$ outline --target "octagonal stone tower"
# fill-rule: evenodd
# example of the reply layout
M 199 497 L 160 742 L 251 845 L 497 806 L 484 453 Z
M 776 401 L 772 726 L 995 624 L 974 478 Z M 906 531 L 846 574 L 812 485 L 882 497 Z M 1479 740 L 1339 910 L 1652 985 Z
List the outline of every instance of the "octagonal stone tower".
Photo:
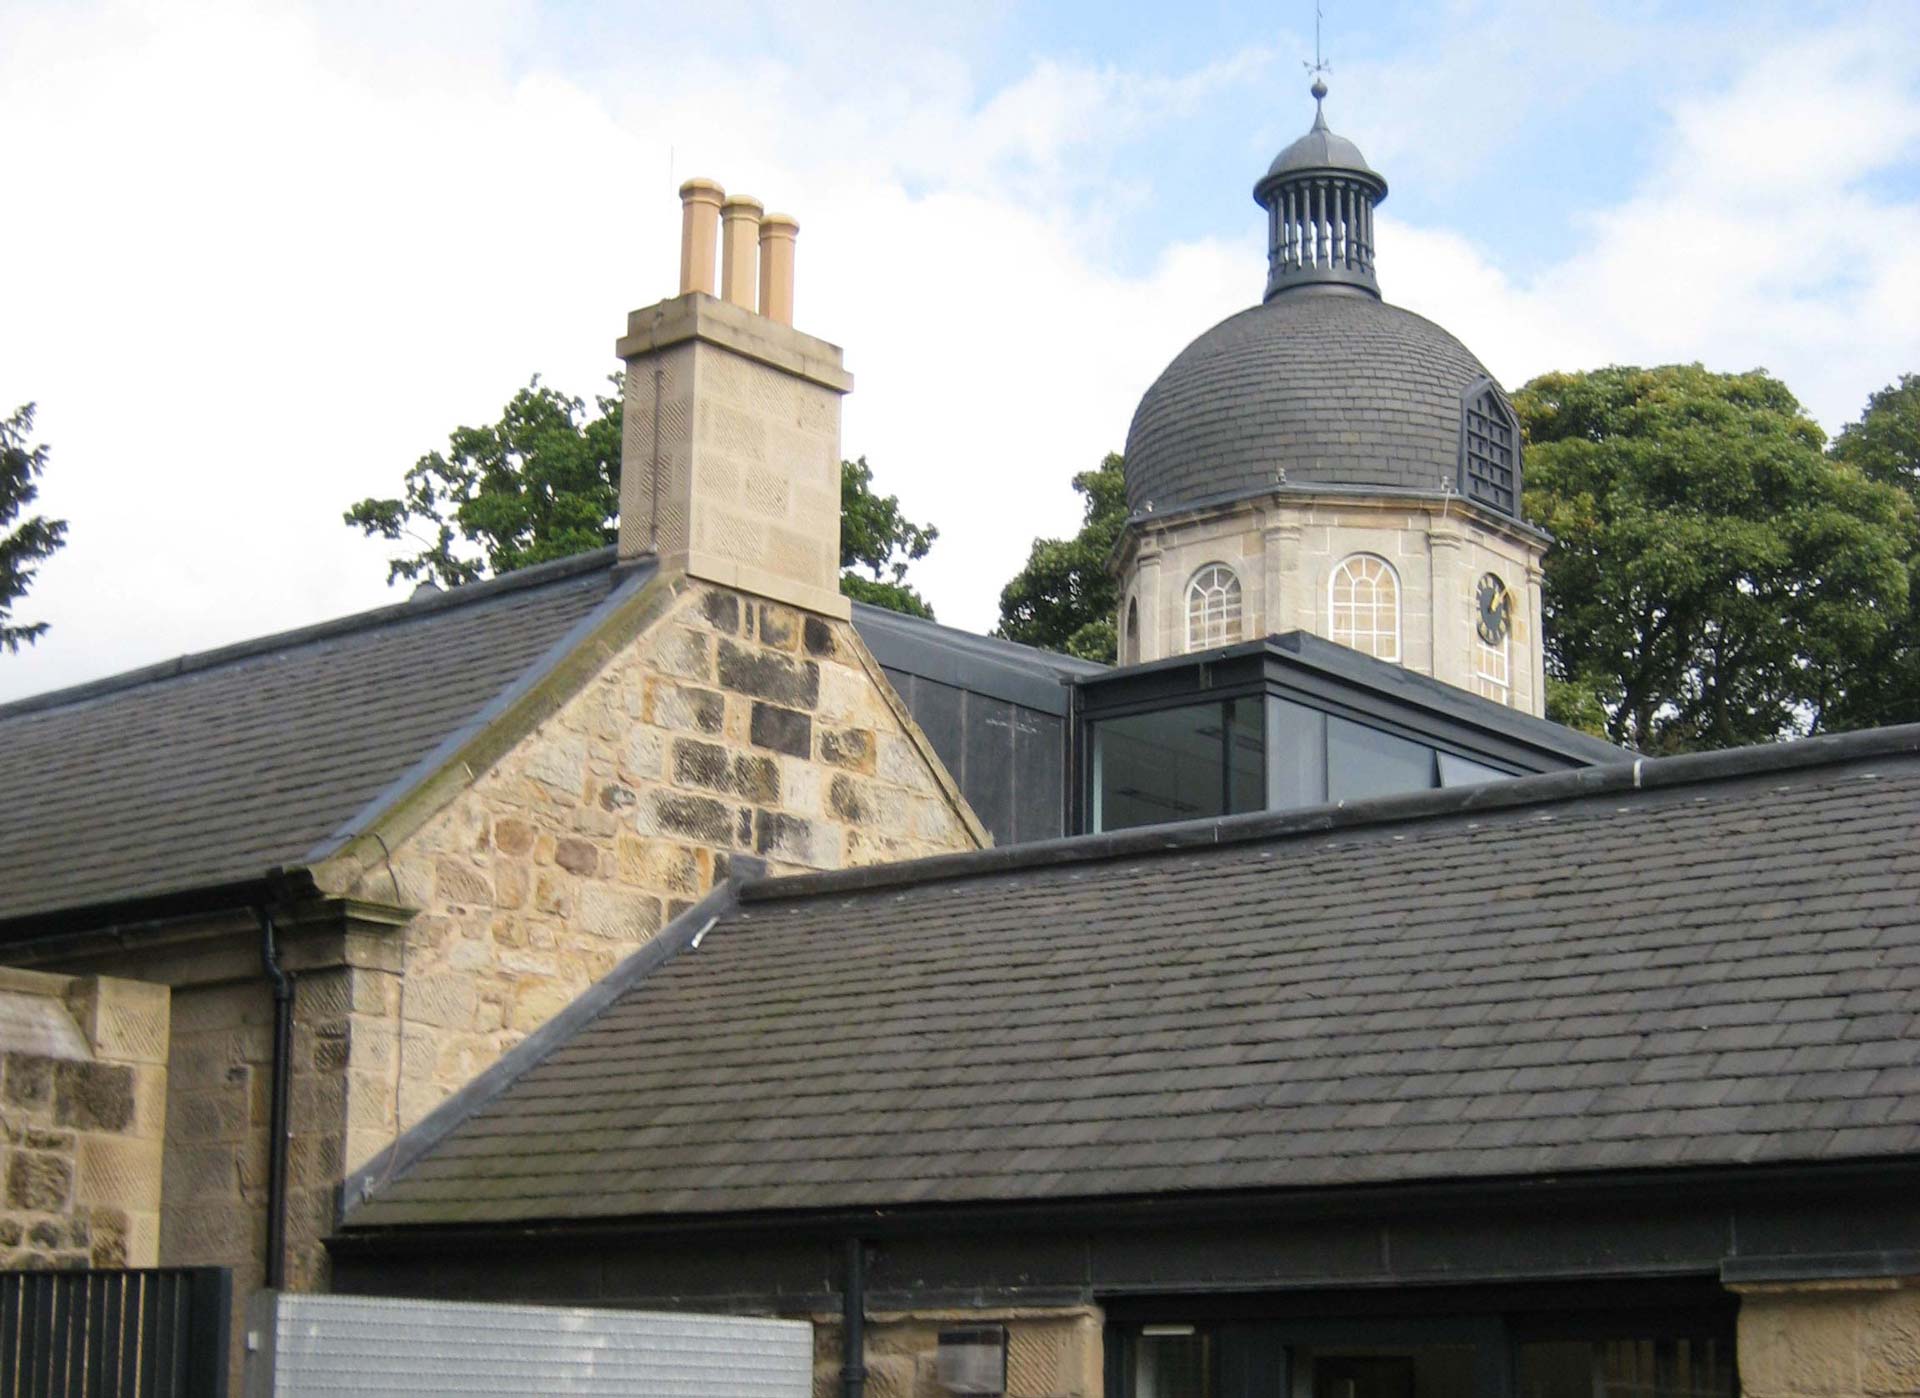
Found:
M 1373 211 L 1388 189 L 1354 144 L 1327 129 L 1318 80 L 1313 128 L 1279 155 L 1254 190 L 1269 219 L 1269 274 L 1263 303 L 1229 318 L 1189 345 L 1149 388 L 1134 416 L 1126 444 L 1128 522 L 1117 559 L 1123 585 L 1118 623 L 1122 663 L 1156 660 L 1288 630 L 1303 629 L 1534 714 L 1545 712 L 1540 631 L 1540 564 L 1548 536 L 1520 519 L 1521 455 L 1518 426 L 1504 391 L 1470 351 L 1442 327 L 1381 300 L 1375 275 Z

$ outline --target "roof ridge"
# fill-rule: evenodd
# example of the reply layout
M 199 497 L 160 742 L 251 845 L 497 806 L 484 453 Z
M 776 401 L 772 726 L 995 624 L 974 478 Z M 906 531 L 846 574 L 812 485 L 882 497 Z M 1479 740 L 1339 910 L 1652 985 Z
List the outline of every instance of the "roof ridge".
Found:
M 1399 824 L 1478 811 L 1501 811 L 1654 788 L 1669 788 L 1838 765 L 1872 757 L 1920 754 L 1920 722 L 1753 746 L 1656 758 L 1625 758 L 1617 763 L 1521 777 L 1509 781 L 1414 792 L 1347 803 L 1203 819 L 839 870 L 761 879 L 744 884 L 739 893 L 743 903 L 795 899 L 987 876 L 1022 869 L 1093 863 L 1201 848 Z
M 287 630 L 183 655 L 115 674 L 0 704 L 0 719 L 57 708 L 182 675 L 198 673 L 252 657 L 427 616 L 604 569 L 615 563 L 617 548 L 612 545 L 433 593 Z

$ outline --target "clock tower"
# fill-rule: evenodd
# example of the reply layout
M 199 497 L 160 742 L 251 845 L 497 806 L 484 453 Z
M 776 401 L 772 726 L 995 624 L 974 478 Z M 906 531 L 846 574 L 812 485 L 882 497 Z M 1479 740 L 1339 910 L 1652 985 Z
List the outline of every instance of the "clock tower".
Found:
M 1125 445 L 1129 517 L 1118 553 L 1120 659 L 1123 665 L 1205 650 L 1277 632 L 1303 629 L 1535 715 L 1544 714 L 1540 561 L 1550 539 L 1519 516 L 1523 463 L 1518 424 L 1503 389 L 1472 353 L 1442 327 L 1382 300 L 1376 274 L 1374 209 L 1387 197 L 1387 181 L 1324 118 L 1325 83 L 1315 79 L 1313 127 L 1278 155 L 1253 191 L 1267 218 L 1269 254 L 1263 301 L 1215 326 L 1178 355 L 1143 397 Z

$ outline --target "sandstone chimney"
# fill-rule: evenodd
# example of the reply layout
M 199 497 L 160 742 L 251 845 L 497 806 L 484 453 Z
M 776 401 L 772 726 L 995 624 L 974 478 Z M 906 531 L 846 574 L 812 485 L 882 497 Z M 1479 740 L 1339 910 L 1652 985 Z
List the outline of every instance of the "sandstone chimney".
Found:
M 632 313 L 616 351 L 627 363 L 619 551 L 622 559 L 654 554 L 660 568 L 841 619 L 850 614 L 839 587 L 841 397 L 853 387 L 838 347 L 791 328 L 795 221 L 780 214 L 763 219 L 761 205 L 702 179 L 684 185 L 680 295 Z M 720 248 L 720 300 L 713 295 L 716 233 Z
M 699 292 L 711 295 L 715 288 L 715 259 L 719 219 L 725 192 L 720 185 L 709 180 L 694 178 L 682 185 L 679 192 L 683 208 L 679 293 Z
M 749 310 L 754 308 L 757 252 L 762 205 L 750 196 L 734 195 L 726 198 L 722 206 L 723 234 L 721 283 L 721 299 Z
M 759 311 L 761 315 L 782 325 L 791 325 L 793 318 L 795 243 L 799 225 L 791 216 L 776 213 L 767 215 L 761 220 L 759 228 Z

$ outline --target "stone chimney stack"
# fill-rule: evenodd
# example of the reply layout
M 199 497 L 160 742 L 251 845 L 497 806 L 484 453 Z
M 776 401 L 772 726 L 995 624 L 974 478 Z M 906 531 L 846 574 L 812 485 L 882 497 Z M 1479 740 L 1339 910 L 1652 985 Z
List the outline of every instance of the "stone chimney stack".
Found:
M 792 329 L 796 221 L 782 214 L 764 217 L 761 203 L 697 178 L 684 184 L 679 296 L 631 313 L 615 352 L 627 362 L 619 550 L 622 559 L 654 554 L 660 567 L 834 617 L 850 615 L 839 589 L 840 399 L 852 386 L 838 347 Z M 716 251 L 719 255 L 719 297 L 714 296 Z

